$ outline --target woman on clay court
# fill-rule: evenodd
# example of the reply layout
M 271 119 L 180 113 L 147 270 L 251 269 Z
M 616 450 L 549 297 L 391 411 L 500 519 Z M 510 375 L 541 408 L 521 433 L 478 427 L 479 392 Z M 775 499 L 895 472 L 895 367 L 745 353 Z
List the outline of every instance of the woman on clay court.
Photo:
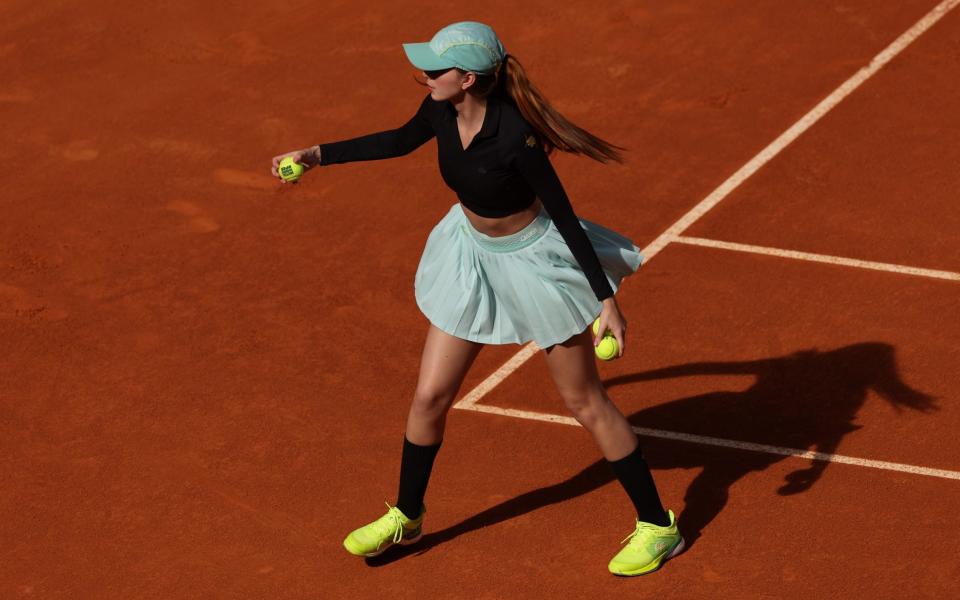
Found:
M 544 350 L 550 372 L 567 407 L 593 437 L 636 508 L 637 520 L 625 546 L 608 562 L 610 573 L 636 576 L 654 571 L 685 547 L 673 512 L 664 510 L 635 432 L 605 392 L 596 367 L 594 349 L 602 336 L 592 334 L 590 326 L 599 314 L 600 332 L 610 328 L 623 354 L 627 326 L 614 295 L 623 278 L 637 271 L 642 260 L 638 247 L 622 235 L 576 216 L 547 155 L 555 148 L 601 161 L 622 160 L 616 147 L 572 124 L 549 105 L 528 79 L 518 59 L 506 53 L 491 27 L 477 22 L 458 22 L 439 30 L 429 43 L 403 44 L 409 62 L 424 72 L 430 90 L 413 117 L 400 128 L 284 153 L 273 158 L 272 174 L 278 177 L 279 160 L 288 156 L 310 168 L 340 163 L 390 158 L 408 154 L 436 136 L 441 176 L 459 199 L 429 234 L 414 281 L 417 305 L 431 323 L 424 346 L 418 382 L 407 419 L 401 459 L 398 499 L 382 517 L 351 532 L 343 542 L 346 549 L 357 556 L 376 556 L 395 543 L 412 544 L 420 539 L 426 510 L 423 501 L 432 467 L 443 438 L 446 416 L 468 370 L 484 344 L 524 344 L 532 340 Z

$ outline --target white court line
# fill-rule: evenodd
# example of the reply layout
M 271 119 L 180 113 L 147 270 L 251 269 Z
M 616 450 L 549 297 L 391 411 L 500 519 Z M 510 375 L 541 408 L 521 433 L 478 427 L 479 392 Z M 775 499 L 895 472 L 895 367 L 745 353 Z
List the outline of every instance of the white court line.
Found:
M 960 0 L 944 0 L 913 26 L 872 59 L 868 65 L 862 68 L 771 143 L 641 251 L 646 263 L 728 195 L 744 181 L 783 150 L 788 145 L 920 36 L 959 4 Z M 538 346 L 531 342 L 466 396 L 455 404 L 454 408 L 493 413 L 477 402 L 537 352 Z M 522 418 L 527 418 L 522 411 L 496 413 Z
M 633 427 L 635 432 L 643 436 L 693 443 L 703 445 L 774 454 L 828 462 L 849 464 L 866 467 L 948 479 L 960 480 L 960 472 L 922 467 L 913 465 L 853 457 L 798 449 L 746 442 L 639 427 Z M 486 405 L 474 405 L 470 410 L 486 413 L 574 426 L 579 426 L 578 422 L 572 417 L 497 407 Z
M 515 355 L 495 372 L 489 376 L 480 384 L 455 404 L 453 408 L 468 409 L 472 409 L 482 397 L 496 386 L 541 349 L 534 343 L 532 342 L 525 346 Z
M 735 243 L 695 237 L 678 236 L 672 241 L 680 243 L 721 249 L 760 254 L 860 268 L 949 280 L 960 281 L 960 273 L 920 268 L 841 257 L 774 248 Z

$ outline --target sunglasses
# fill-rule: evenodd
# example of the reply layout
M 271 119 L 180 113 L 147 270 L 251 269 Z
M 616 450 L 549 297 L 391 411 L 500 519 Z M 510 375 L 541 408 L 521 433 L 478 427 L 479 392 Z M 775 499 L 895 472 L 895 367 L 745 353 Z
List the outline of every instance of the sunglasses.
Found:
M 423 70 L 424 74 L 430 79 L 435 80 L 454 68 L 454 67 L 438 70 Z

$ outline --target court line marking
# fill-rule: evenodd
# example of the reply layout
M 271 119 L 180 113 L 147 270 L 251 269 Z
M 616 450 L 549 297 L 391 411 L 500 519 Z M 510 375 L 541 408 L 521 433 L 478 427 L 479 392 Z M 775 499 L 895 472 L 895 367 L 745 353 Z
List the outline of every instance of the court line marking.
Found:
M 476 406 L 480 399 L 505 379 L 541 349 L 533 341 L 525 346 L 495 372 L 488 377 L 455 404 L 454 408 L 469 410 Z
M 960 281 L 960 273 L 914 267 L 827 255 L 729 242 L 703 238 L 683 236 L 676 236 L 673 241 L 678 243 L 773 256 L 852 267 L 949 280 Z
M 867 66 L 863 67 L 742 167 L 641 251 L 647 262 L 721 201 L 749 177 L 778 154 L 788 145 L 931 27 L 959 4 L 960 0 L 944 0 L 871 60 Z M 509 409 L 503 409 L 479 404 L 479 400 L 520 367 L 540 349 L 534 342 L 530 342 L 493 374 L 488 377 L 463 398 L 454 404 L 453 408 L 506 415 L 521 418 L 562 423 L 573 418 Z M 686 436 L 689 434 L 661 432 L 665 435 Z M 924 469 L 907 465 L 901 466 L 912 469 Z M 949 474 L 956 473 L 951 471 L 942 471 Z M 784 449 L 792 454 L 794 450 Z
M 661 430 L 633 426 L 633 431 L 642 436 L 687 442 L 702 445 L 722 447 L 741 450 L 774 454 L 827 462 L 840 463 L 947 479 L 960 480 L 960 472 L 885 461 L 862 458 L 747 442 Z M 491 414 L 575 426 L 581 426 L 573 417 L 475 404 L 469 410 Z

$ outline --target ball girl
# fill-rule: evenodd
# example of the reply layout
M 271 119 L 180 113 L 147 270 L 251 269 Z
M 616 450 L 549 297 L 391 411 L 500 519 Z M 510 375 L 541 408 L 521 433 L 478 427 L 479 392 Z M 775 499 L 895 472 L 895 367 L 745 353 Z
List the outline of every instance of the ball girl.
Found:
M 638 247 L 622 235 L 576 216 L 547 154 L 557 149 L 602 161 L 621 160 L 619 148 L 574 125 L 551 107 L 530 81 L 517 58 L 507 54 L 491 27 L 477 22 L 457 22 L 438 31 L 429 43 L 403 44 L 408 60 L 425 74 L 428 93 L 411 119 L 400 128 L 281 154 L 273 158 L 272 174 L 277 177 L 279 161 L 288 156 L 310 168 L 354 161 L 368 161 L 405 155 L 436 137 L 441 177 L 459 198 L 429 234 L 415 277 L 415 299 L 430 324 L 423 350 L 418 381 L 406 423 L 397 500 L 382 517 L 349 533 L 343 545 L 357 556 L 375 556 L 394 544 L 411 544 L 420 540 L 426 511 L 423 501 L 432 467 L 442 441 L 446 417 L 467 372 L 484 344 L 523 344 L 534 341 L 543 351 L 559 393 L 576 420 L 589 431 L 637 510 L 634 529 L 607 567 L 616 575 L 641 575 L 655 570 L 685 547 L 673 512 L 664 509 L 634 430 L 606 393 L 596 367 L 594 348 L 602 336 L 593 334 L 590 326 L 599 315 L 600 332 L 611 330 L 623 355 L 627 324 L 614 296 L 623 278 L 637 271 L 642 260 Z

